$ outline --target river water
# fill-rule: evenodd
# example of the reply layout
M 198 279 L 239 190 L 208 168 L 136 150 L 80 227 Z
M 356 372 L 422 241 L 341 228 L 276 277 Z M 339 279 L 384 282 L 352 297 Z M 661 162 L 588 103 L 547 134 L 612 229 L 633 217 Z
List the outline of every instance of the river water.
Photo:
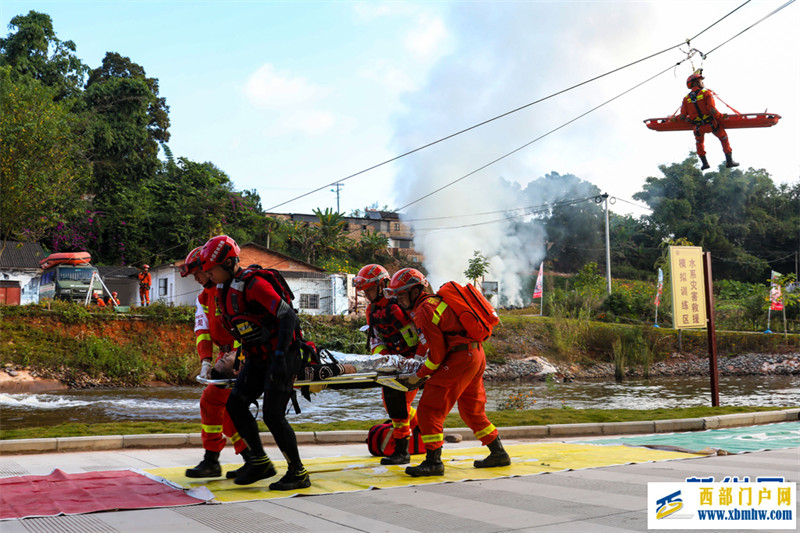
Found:
M 4 429 L 49 426 L 67 422 L 164 421 L 199 422 L 199 400 L 202 390 L 200 386 L 162 387 L 76 390 L 37 394 L 0 394 L 0 426 Z M 615 409 L 647 409 L 704 406 L 711 406 L 709 379 L 701 377 L 630 379 L 620 383 L 612 381 L 577 381 L 569 383 L 487 383 L 488 410 L 495 410 L 513 395 L 525 396 L 528 408 L 561 407 Z M 344 420 L 374 420 L 387 418 L 382 406 L 380 388 L 355 390 L 326 390 L 313 396 L 310 403 L 298 395 L 302 413 L 298 415 L 291 412 L 289 422 L 314 422 L 323 423 Z M 800 407 L 800 375 L 790 376 L 729 376 L 720 378 L 720 405 L 744 405 L 775 407 Z

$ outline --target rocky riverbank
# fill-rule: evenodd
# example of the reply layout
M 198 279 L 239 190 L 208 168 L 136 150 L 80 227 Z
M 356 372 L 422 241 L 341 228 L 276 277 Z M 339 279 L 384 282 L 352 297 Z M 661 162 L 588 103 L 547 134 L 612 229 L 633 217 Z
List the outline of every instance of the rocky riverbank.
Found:
M 534 381 L 545 380 L 549 374 L 559 381 L 570 381 L 578 379 L 613 379 L 615 374 L 614 364 L 610 363 L 598 363 L 588 366 L 569 364 L 553 364 L 544 358 L 535 356 L 527 359 L 511 361 L 504 365 L 488 364 L 485 374 L 485 379 L 495 381 Z M 724 376 L 733 375 L 800 375 L 800 352 L 784 354 L 746 354 L 718 359 L 719 374 Z M 708 357 L 701 357 L 690 355 L 674 354 L 667 359 L 653 364 L 649 368 L 649 377 L 688 376 L 707 376 L 709 372 Z M 626 375 L 632 377 L 643 377 L 645 371 L 639 366 L 626 368 Z

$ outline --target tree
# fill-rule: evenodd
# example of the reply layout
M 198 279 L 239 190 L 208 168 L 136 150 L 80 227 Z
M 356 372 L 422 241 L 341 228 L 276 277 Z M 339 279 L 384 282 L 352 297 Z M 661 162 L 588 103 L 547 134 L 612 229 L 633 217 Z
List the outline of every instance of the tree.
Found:
M 66 103 L 53 101 L 56 90 L 34 79 L 12 76 L 8 66 L 0 67 L 0 139 L 0 210 L 2 214 L 0 221 L 1 254 L 7 240 L 39 241 L 48 231 L 64 221 L 65 217 L 82 211 L 81 194 L 85 191 L 89 170 L 84 157 L 82 138 L 77 133 L 74 120 Z
M 143 68 L 126 57 L 109 52 L 103 60 L 102 66 L 91 71 L 83 97 L 83 112 L 87 119 L 86 137 L 90 145 L 88 153 L 93 165 L 92 191 L 95 195 L 92 208 L 98 214 L 96 247 L 103 260 L 116 262 L 125 256 L 129 261 L 148 257 L 150 245 L 149 236 L 158 231 L 153 213 L 157 208 L 152 201 L 158 189 L 151 189 L 161 165 L 158 155 L 159 143 L 169 141 L 167 107 L 164 100 L 158 96 L 158 81 L 147 77 Z
M 489 265 L 489 260 L 485 257 L 476 249 L 473 256 L 468 263 L 468 268 L 464 271 L 464 275 L 470 280 L 472 281 L 473 285 L 477 287 L 477 282 L 478 278 L 482 278 L 488 271 Z
M 294 221 L 289 224 L 290 228 L 290 234 L 289 239 L 290 245 L 296 245 L 306 262 L 313 263 L 316 250 L 321 237 L 318 225 L 311 225 L 302 221 Z
M 57 38 L 50 15 L 31 10 L 27 15 L 20 15 L 12 18 L 9 27 L 15 31 L 9 34 L 6 38 L 0 39 L 0 66 L 10 66 L 12 74 L 36 80 L 53 89 L 52 98 L 58 100 L 77 95 L 82 88 L 88 67 L 75 56 L 76 47 L 73 41 L 62 41 Z
M 774 200 L 777 192 L 768 174 L 762 170 L 732 170 L 723 168 L 716 172 L 703 173 L 696 167 L 696 158 L 691 157 L 678 164 L 660 166 L 663 178 L 648 177 L 642 191 L 635 194 L 633 198 L 646 202 L 653 210 L 646 219 L 651 225 L 657 238 L 662 239 L 684 237 L 712 254 L 713 270 L 716 277 L 754 282 L 761 278 L 769 269 L 764 241 L 770 246 L 780 246 L 768 236 L 779 235 L 780 242 L 790 244 L 792 240 L 787 233 L 785 220 L 770 214 L 764 199 Z M 784 248 L 783 256 L 795 247 Z
M 383 234 L 376 231 L 370 231 L 368 230 L 361 233 L 358 243 L 350 249 L 350 254 L 356 263 L 362 264 L 375 263 L 383 263 L 389 256 L 387 249 L 389 242 L 389 238 Z
M 324 251 L 328 255 L 332 255 L 343 252 L 347 243 L 344 238 L 344 234 L 346 230 L 346 222 L 343 215 L 327 207 L 324 212 L 317 208 L 312 211 L 318 217 L 319 239 L 318 248 Z

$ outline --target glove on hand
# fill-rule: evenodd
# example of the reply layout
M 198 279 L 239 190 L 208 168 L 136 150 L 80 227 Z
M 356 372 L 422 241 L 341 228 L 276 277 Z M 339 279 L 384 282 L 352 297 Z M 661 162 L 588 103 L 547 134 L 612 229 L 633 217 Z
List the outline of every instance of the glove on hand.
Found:
M 201 368 L 200 372 L 199 377 L 203 379 L 210 379 L 210 375 L 212 367 L 212 362 L 208 359 L 203 359 L 201 364 Z
M 422 378 L 418 377 L 415 373 L 409 373 L 405 374 L 401 374 L 395 379 L 409 390 L 414 390 L 420 387 L 429 377 Z
M 273 384 L 284 384 L 287 380 L 287 369 L 285 355 L 283 351 L 275 351 L 272 358 L 270 369 L 270 379 Z

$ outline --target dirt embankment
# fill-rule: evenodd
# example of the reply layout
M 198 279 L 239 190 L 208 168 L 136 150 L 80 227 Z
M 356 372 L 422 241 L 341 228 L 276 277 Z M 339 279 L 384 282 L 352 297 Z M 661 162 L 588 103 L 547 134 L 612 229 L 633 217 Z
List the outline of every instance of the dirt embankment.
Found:
M 0 392 L 11 393 L 37 392 L 101 386 L 116 386 L 121 385 L 101 374 L 92 375 L 82 370 L 64 364 L 65 355 L 82 349 L 90 340 L 104 340 L 125 352 L 151 361 L 166 360 L 178 354 L 193 354 L 195 342 L 191 323 L 159 323 L 127 317 L 123 320 L 103 317 L 84 323 L 69 323 L 54 317 L 4 317 L 0 329 Z M 164 385 L 150 378 L 144 381 L 144 385 Z M 194 362 L 194 356 L 190 356 L 190 362 Z

